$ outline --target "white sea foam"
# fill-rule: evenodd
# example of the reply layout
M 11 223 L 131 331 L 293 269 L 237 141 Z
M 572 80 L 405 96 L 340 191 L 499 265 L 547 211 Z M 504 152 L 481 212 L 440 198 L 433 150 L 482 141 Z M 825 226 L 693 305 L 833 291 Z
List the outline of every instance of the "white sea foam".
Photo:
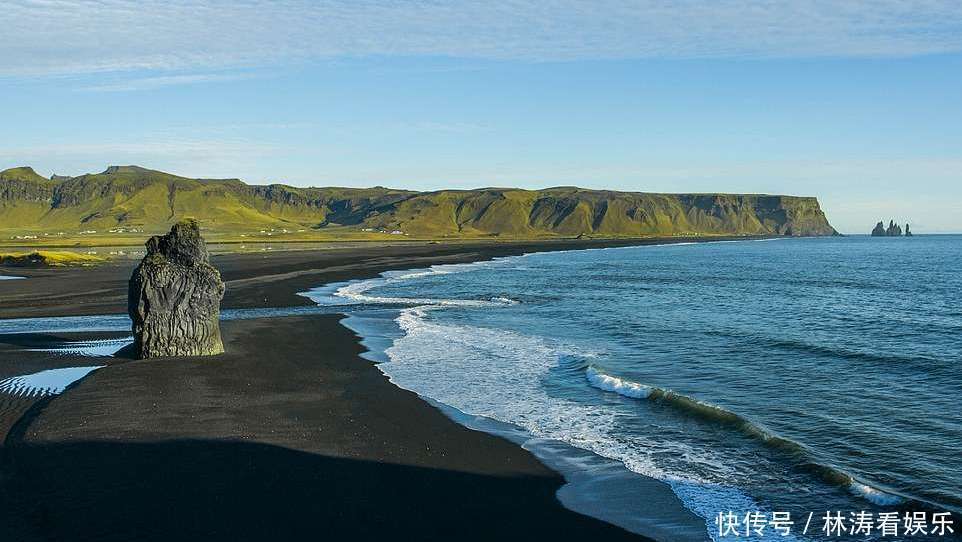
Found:
M 31 374 L 12 377 L 0 380 L 0 392 L 13 395 L 29 397 L 55 395 L 63 392 L 72 383 L 86 376 L 91 372 L 103 366 L 91 366 L 89 367 L 76 367 L 51 369 Z
M 890 506 L 903 503 L 906 500 L 896 495 L 893 495 L 857 481 L 853 480 L 849 486 L 849 490 L 854 494 L 867 500 L 868 501 L 881 506 Z
M 464 264 L 452 264 L 436 265 L 426 269 L 398 272 L 386 272 L 379 278 L 349 283 L 336 289 L 333 295 L 356 304 L 377 304 L 418 306 L 425 305 L 467 307 L 491 307 L 516 304 L 518 302 L 501 296 L 485 300 L 424 298 L 369 295 L 367 292 L 373 289 L 419 278 L 463 272 L 478 269 L 484 266 L 496 264 L 504 259 Z
M 12 276 L 0 275 L 0 280 L 19 280 L 26 279 L 26 277 L 18 276 Z
M 613 430 L 614 417 L 607 412 L 563 398 L 548 395 L 540 383 L 562 356 L 581 354 L 565 345 L 555 344 L 542 338 L 506 330 L 435 323 L 428 318 L 433 309 L 426 307 L 415 307 L 402 310 L 396 321 L 404 333 L 386 352 L 391 362 L 378 365 L 398 386 L 415 391 L 470 414 L 484 416 L 520 426 L 533 435 L 553 438 L 587 448 L 604 446 L 606 432 Z M 665 473 L 639 455 L 636 459 L 636 468 L 643 473 L 655 477 L 666 477 Z
M 495 297 L 489 300 L 439 299 L 431 298 L 417 298 L 368 295 L 369 291 L 377 288 L 415 279 L 433 276 L 472 271 L 486 267 L 507 265 L 509 269 L 526 271 L 527 267 L 513 265 L 518 259 L 540 255 L 578 252 L 611 251 L 638 249 L 646 249 L 707 244 L 703 242 L 678 242 L 647 245 L 631 245 L 616 247 L 605 247 L 544 252 L 533 252 L 515 256 L 498 257 L 490 260 L 466 263 L 435 265 L 425 269 L 417 269 L 401 271 L 389 271 L 381 274 L 379 278 L 326 285 L 301 293 L 320 305 L 349 304 L 428 305 L 470 307 L 488 307 L 509 304 L 517 304 L 516 300 L 503 297 Z
M 432 319 L 432 314 L 441 307 L 413 307 L 402 310 L 396 321 L 404 334 L 386 351 L 389 361 L 378 366 L 397 385 L 431 398 L 471 416 L 480 416 L 517 426 L 534 438 L 556 440 L 622 463 L 631 471 L 667 482 L 687 507 L 710 523 L 719 510 L 763 510 L 762 506 L 733 486 L 723 482 L 737 477 L 736 470 L 718 459 L 712 449 L 693 446 L 675 439 L 649 438 L 642 434 L 626 432 L 621 424 L 625 414 L 607 406 L 581 402 L 547 390 L 543 383 L 564 357 L 587 359 L 597 354 L 541 337 L 509 330 L 441 323 Z M 645 397 L 645 386 L 615 378 L 592 368 L 597 383 L 630 397 Z M 697 465 L 713 478 L 705 478 L 685 466 Z
M 648 386 L 608 375 L 600 371 L 594 367 L 588 367 L 586 371 L 586 377 L 591 385 L 602 390 L 616 393 L 631 398 L 646 398 L 650 396 L 652 392 L 652 388 Z

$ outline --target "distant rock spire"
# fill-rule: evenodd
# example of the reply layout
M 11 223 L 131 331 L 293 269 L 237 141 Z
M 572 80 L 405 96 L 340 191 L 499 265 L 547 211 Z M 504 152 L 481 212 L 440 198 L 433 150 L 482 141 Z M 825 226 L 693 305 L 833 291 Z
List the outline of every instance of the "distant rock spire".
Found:
M 902 236 L 902 230 L 900 226 L 893 221 L 895 220 L 890 220 L 889 226 L 885 234 L 892 237 L 897 236 Z
M 880 237 L 886 236 L 889 237 L 895 237 L 904 235 L 901 225 L 895 223 L 894 220 L 890 220 L 888 227 L 885 227 L 884 221 L 879 221 L 871 233 L 871 236 Z M 909 228 L 909 224 L 906 224 L 906 231 L 905 235 L 911 235 Z

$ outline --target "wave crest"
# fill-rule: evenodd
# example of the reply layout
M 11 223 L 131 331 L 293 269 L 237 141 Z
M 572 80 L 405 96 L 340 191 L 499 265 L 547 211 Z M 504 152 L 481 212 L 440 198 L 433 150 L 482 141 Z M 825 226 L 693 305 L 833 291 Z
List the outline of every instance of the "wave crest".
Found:
M 713 423 L 720 423 L 734 428 L 743 434 L 759 441 L 765 445 L 783 452 L 800 461 L 802 466 L 825 481 L 846 488 L 855 495 L 880 506 L 890 506 L 905 502 L 906 498 L 886 492 L 854 479 L 851 475 L 833 467 L 817 463 L 811 460 L 811 455 L 802 444 L 775 434 L 733 412 L 670 390 L 646 385 L 607 374 L 592 365 L 586 368 L 586 378 L 593 387 L 630 398 L 657 401 L 685 413 Z
M 651 387 L 641 384 L 625 380 L 602 373 L 593 367 L 589 366 L 586 370 L 586 375 L 588 380 L 594 387 L 631 398 L 648 398 L 651 394 L 653 390 Z

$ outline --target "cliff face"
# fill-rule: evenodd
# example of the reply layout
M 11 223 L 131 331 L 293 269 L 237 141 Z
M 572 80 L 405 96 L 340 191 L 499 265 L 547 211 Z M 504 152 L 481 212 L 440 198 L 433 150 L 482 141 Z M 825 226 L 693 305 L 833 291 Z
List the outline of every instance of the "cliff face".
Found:
M 688 235 L 771 235 L 804 236 L 836 234 L 815 198 L 772 195 L 706 194 L 661 194 L 587 190 L 571 187 L 531 190 L 496 188 L 422 193 L 382 188 L 298 188 L 282 185 L 252 186 L 235 179 L 215 180 L 186 178 L 133 166 L 111 167 L 103 173 L 51 180 L 10 169 L 0 175 L 0 228 L 15 227 L 45 229 L 136 227 L 151 231 L 162 231 L 183 217 L 195 217 L 208 231 L 227 232 L 272 227 L 340 231 L 400 231 L 415 237 L 541 237 L 586 235 L 609 236 Z M 10 211 L 30 203 L 30 213 Z
M 33 169 L 28 167 L 21 167 L 0 171 L 0 204 L 20 202 L 40 202 L 49 203 L 52 199 L 55 187 L 57 186 L 56 182 L 48 180 L 35 173 Z

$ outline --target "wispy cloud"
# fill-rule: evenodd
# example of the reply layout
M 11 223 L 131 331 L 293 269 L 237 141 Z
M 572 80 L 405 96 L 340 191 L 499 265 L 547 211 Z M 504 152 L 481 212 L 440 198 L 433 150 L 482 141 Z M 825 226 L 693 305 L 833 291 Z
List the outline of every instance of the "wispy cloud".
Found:
M 48 174 L 54 173 L 72 175 L 103 171 L 107 166 L 134 164 L 195 177 L 230 177 L 256 170 L 262 161 L 283 154 L 286 148 L 276 144 L 254 141 L 244 138 L 217 138 L 191 137 L 185 134 L 157 133 L 135 137 L 122 141 L 107 141 L 95 143 L 58 142 L 43 144 L 28 144 L 17 147 L 7 146 L 0 148 L 0 169 L 17 165 L 31 165 Z
M 210 0 L 202 2 L 183 0 L 7 0 L 0 10 L 0 76 L 94 73 L 133 70 L 198 71 L 322 58 L 374 55 L 424 55 L 537 61 L 594 58 L 670 58 L 864 56 L 904 56 L 962 51 L 962 3 L 952 0 L 906 2 L 899 0 L 799 0 L 787 3 L 758 0 L 557 0 L 549 3 L 535 0 L 368 1 L 342 0 Z M 182 84 L 190 79 L 143 81 L 142 85 Z
M 107 83 L 92 85 L 79 88 L 80 91 L 95 92 L 127 92 L 151 90 L 174 86 L 202 84 L 234 81 L 244 79 L 251 79 L 254 75 L 237 73 L 231 74 L 202 74 L 184 74 L 122 79 Z

